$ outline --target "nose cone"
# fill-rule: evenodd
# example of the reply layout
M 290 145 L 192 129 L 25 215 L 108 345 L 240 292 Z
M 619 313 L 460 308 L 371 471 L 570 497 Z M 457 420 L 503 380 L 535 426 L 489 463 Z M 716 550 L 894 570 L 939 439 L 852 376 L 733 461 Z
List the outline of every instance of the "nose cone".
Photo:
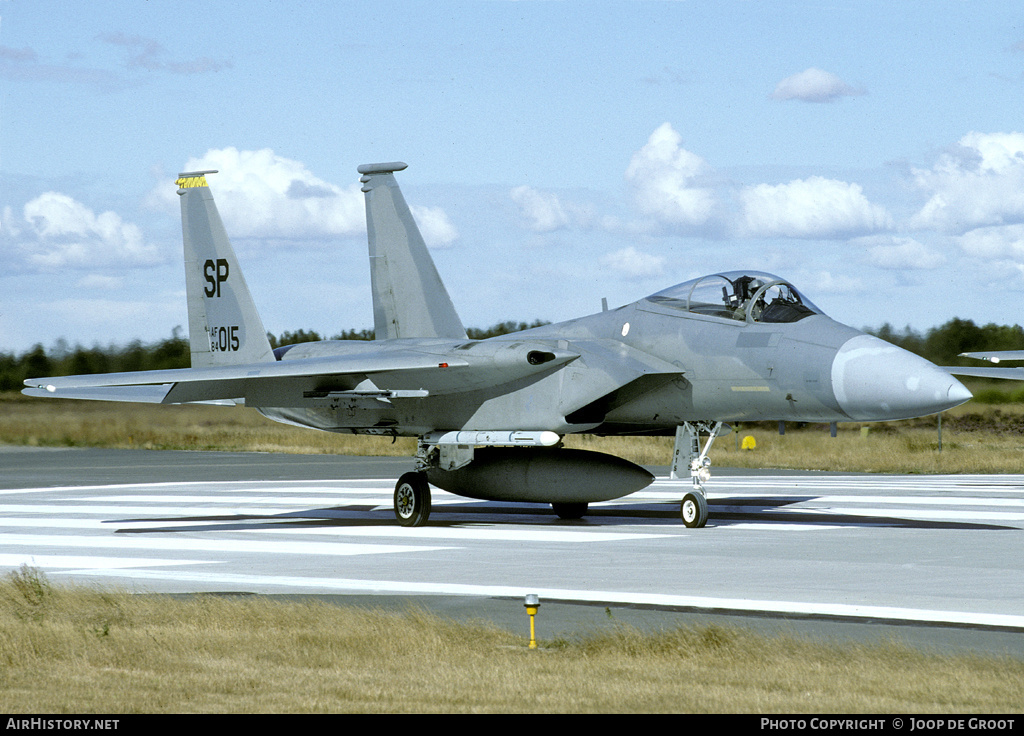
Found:
M 904 419 L 939 413 L 967 401 L 973 396 L 957 379 L 931 362 L 884 341 L 868 335 L 857 335 L 841 346 L 834 359 L 832 369 L 832 387 L 839 406 L 851 419 L 859 421 L 880 421 Z

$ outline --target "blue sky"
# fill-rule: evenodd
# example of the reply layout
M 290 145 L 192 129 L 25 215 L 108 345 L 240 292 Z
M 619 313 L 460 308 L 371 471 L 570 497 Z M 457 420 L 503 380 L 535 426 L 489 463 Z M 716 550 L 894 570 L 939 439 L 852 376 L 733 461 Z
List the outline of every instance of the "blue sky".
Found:
M 402 160 L 410 167 L 398 175 L 465 325 L 485 327 L 503 320 L 566 319 L 631 301 L 702 274 L 743 268 L 773 272 L 791 281 L 834 319 L 859 327 L 890 324 L 924 330 L 956 317 L 1003 324 L 1024 323 L 1024 14 L 1018 2 L 504 2 L 289 2 L 0 0 L 0 351 L 25 352 L 35 343 L 104 344 L 159 340 L 187 323 L 175 174 L 190 168 L 220 169 L 210 182 L 268 331 L 312 329 L 325 333 L 372 327 L 364 217 L 356 167 L 361 163 Z

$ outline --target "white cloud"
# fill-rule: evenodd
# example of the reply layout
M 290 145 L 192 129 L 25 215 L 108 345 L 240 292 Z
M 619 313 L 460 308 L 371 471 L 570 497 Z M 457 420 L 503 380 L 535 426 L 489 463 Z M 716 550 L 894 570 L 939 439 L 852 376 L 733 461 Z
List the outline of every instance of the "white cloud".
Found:
M 569 223 L 569 218 L 556 195 L 538 191 L 529 186 L 523 185 L 512 189 L 509 196 L 519 207 L 521 213 L 530 229 L 539 232 L 549 232 L 566 227 Z
M 868 262 L 880 268 L 897 270 L 908 269 L 935 269 L 945 264 L 946 258 L 932 248 L 912 238 L 863 238 L 854 244 L 866 246 Z
M 280 156 L 270 149 L 252 151 L 230 148 L 212 149 L 201 157 L 189 158 L 182 171 L 218 171 L 207 179 L 230 238 L 267 238 L 297 240 L 363 234 L 366 229 L 364 196 L 358 183 L 341 187 L 317 177 L 300 162 Z M 445 247 L 459 238 L 458 231 L 442 208 L 409 205 L 428 247 Z M 147 202 L 152 207 L 172 211 L 178 208 L 176 189 L 164 181 L 150 193 Z
M 21 232 L 21 228 L 18 223 L 17 218 L 14 214 L 13 210 L 9 205 L 5 205 L 0 216 L 0 234 L 9 237 L 17 237 Z
M 431 247 L 445 247 L 451 245 L 459 236 L 458 231 L 451 222 L 444 210 L 440 208 L 415 205 L 410 205 L 410 210 L 420 230 L 426 244 Z
M 269 149 L 245 152 L 230 146 L 223 149 L 211 149 L 201 157 L 188 159 L 182 171 L 218 170 L 217 174 L 207 178 L 230 237 L 281 238 L 306 238 L 320 236 L 354 235 L 365 231 L 365 212 L 362 194 L 358 182 L 342 188 L 315 176 L 302 163 L 279 156 Z M 151 194 L 150 201 L 177 207 L 175 189 L 164 182 Z
M 827 296 L 839 294 L 863 294 L 866 287 L 860 278 L 843 274 L 834 275 L 829 271 L 821 271 L 811 274 L 804 284 L 814 291 L 810 295 L 801 287 L 801 292 L 813 301 L 815 293 L 820 298 Z
M 76 286 L 84 289 L 104 291 L 114 291 L 123 287 L 123 279 L 117 277 L 98 274 L 89 274 L 80 279 L 76 282 Z
M 632 157 L 625 178 L 633 186 L 637 205 L 642 212 L 664 223 L 691 228 L 709 223 L 716 207 L 716 197 L 713 189 L 698 185 L 702 178 L 711 172 L 705 160 L 681 147 L 682 137 L 666 122 L 654 131 L 646 144 Z
M 564 201 L 554 193 L 540 191 L 528 186 L 524 185 L 510 189 L 509 196 L 518 207 L 523 225 L 534 232 L 545 233 L 573 227 L 580 228 L 589 228 L 596 227 L 608 230 L 617 229 L 617 221 L 611 216 L 599 217 L 595 206 L 588 202 Z
M 24 205 L 22 222 L 18 222 L 9 208 L 4 210 L 3 242 L 27 265 L 41 269 L 66 268 L 87 268 L 106 265 L 129 266 L 144 266 L 156 264 L 163 260 L 157 247 L 146 242 L 139 226 L 124 221 L 112 210 L 98 214 L 70 196 L 56 192 L 46 192 Z
M 980 227 L 1024 222 L 1024 133 L 1003 133 L 987 134 L 972 132 L 962 138 L 956 147 L 941 156 L 930 170 L 914 170 L 916 184 L 930 196 L 927 202 L 912 220 L 911 224 L 919 228 L 961 233 Z
M 856 89 L 847 84 L 839 77 L 831 73 L 813 67 L 786 78 L 779 82 L 771 96 L 773 99 L 785 101 L 796 100 L 807 102 L 822 103 L 832 102 L 844 96 L 855 96 L 865 94 L 863 90 Z
M 657 276 L 665 274 L 665 258 L 644 253 L 631 246 L 602 256 L 598 261 L 601 265 L 628 279 L 636 279 Z
M 750 237 L 838 238 L 892 228 L 893 220 L 884 208 L 869 202 L 859 185 L 815 176 L 778 185 L 761 184 L 743 189 L 736 194 L 742 209 L 740 220 L 740 234 Z
M 1012 259 L 1024 262 L 1024 225 L 1003 226 L 980 228 L 967 232 L 959 239 L 959 243 L 964 252 L 979 259 L 988 260 Z

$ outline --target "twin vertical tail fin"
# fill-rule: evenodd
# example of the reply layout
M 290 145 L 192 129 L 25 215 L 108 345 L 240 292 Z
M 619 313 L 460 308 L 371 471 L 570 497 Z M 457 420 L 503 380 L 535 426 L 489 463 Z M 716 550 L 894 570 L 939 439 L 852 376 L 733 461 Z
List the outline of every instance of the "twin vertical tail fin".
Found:
M 255 306 L 207 183 L 206 176 L 215 170 L 181 173 L 176 182 L 181 200 L 181 208 L 192 368 L 274 361 L 274 356 L 260 317 Z
M 442 338 L 465 339 L 467 335 L 393 174 L 406 168 L 407 164 L 396 162 L 358 166 L 365 198 L 373 303 L 375 336 L 377 340 L 402 338 Z
M 192 366 L 196 368 L 273 361 L 274 355 L 205 177 L 215 171 L 182 172 L 177 180 L 181 207 Z M 466 332 L 434 264 L 417 225 L 393 175 L 407 167 L 403 162 L 359 166 L 365 198 L 376 339 L 415 338 L 466 338 Z

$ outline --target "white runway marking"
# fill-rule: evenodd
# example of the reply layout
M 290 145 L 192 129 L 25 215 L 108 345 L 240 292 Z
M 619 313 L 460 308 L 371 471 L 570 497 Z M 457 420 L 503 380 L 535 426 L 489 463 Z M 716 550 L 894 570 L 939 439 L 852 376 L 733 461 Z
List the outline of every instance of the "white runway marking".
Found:
M 166 538 L 141 537 L 137 535 L 122 535 L 118 537 L 15 534 L 0 534 L 0 548 L 11 546 L 48 547 L 65 547 L 154 551 L 221 552 L 252 554 L 338 556 L 397 553 L 414 553 L 444 549 L 440 547 L 405 545 L 327 543 L 292 541 L 252 541 L 232 539 L 212 540 L 208 539 Z
M 1024 629 L 1024 616 L 965 612 L 911 609 L 898 607 L 747 600 L 694 596 L 571 590 L 515 586 L 468 585 L 304 577 L 229 575 L 166 571 L 115 571 L 111 575 L 120 574 L 142 579 L 195 583 L 215 586 L 229 584 L 246 589 L 267 587 L 317 591 L 383 594 L 456 595 L 522 598 L 528 593 L 537 594 L 542 600 L 583 602 L 602 604 L 626 604 L 700 610 L 823 616 L 925 623 L 989 626 Z
M 433 490 L 435 512 L 428 527 L 409 529 L 397 526 L 391 512 L 393 483 L 379 480 L 150 483 L 0 490 L 0 568 L 15 569 L 26 563 L 79 582 L 83 578 L 133 582 L 180 593 L 196 589 L 520 597 L 530 591 L 550 600 L 776 614 L 863 618 L 1024 629 L 1018 532 L 1024 527 L 1024 477 L 1020 476 L 724 476 L 709 483 L 710 528 L 688 531 L 678 519 L 678 503 L 691 482 L 659 479 L 647 489 L 618 500 L 591 506 L 593 513 L 581 522 L 559 522 L 544 505 L 488 504 Z M 980 542 L 999 538 L 982 564 L 974 561 Z M 965 534 L 951 544 L 951 528 Z M 890 553 L 876 551 L 883 538 Z
M 202 560 L 177 560 L 153 558 L 134 558 L 68 555 L 57 555 L 26 553 L 22 554 L 0 553 L 0 567 L 8 567 L 17 569 L 24 565 L 45 570 L 61 570 L 66 571 L 97 570 L 105 572 L 118 569 L 131 569 L 130 576 L 135 576 L 135 569 L 154 566 L 175 566 L 204 564 L 216 564 L 216 561 Z

